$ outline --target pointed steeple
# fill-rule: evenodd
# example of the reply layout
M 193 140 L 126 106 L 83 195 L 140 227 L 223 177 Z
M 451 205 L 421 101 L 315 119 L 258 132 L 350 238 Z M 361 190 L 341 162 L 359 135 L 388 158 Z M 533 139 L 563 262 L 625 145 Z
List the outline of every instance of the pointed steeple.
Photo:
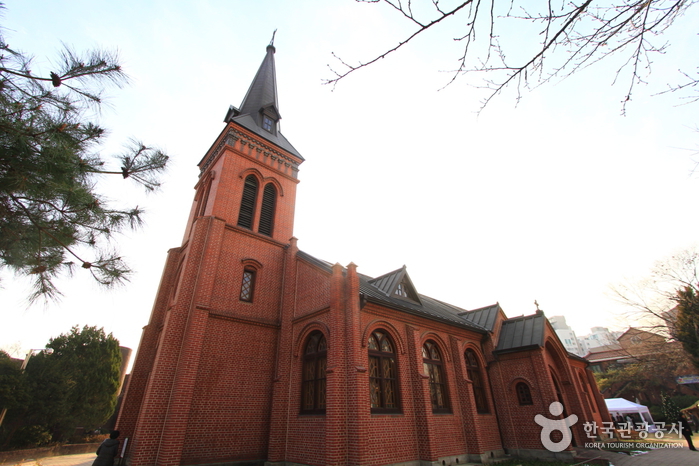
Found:
M 276 124 L 281 117 L 278 110 L 278 99 L 276 81 L 276 74 L 274 58 L 275 48 L 271 43 L 266 49 L 266 55 L 241 105 L 240 110 L 241 114 L 251 114 L 255 119 L 259 126 L 263 126 L 261 115 L 270 115 L 274 120 L 275 125 L 270 132 L 276 132 Z
M 274 38 L 266 48 L 266 55 L 255 76 L 241 104 L 240 108 L 230 107 L 224 120 L 226 123 L 235 122 L 284 149 L 304 159 L 299 153 L 279 131 L 279 121 L 281 117 L 279 110 L 276 80 L 276 73 L 274 55 L 276 50 L 273 44 Z

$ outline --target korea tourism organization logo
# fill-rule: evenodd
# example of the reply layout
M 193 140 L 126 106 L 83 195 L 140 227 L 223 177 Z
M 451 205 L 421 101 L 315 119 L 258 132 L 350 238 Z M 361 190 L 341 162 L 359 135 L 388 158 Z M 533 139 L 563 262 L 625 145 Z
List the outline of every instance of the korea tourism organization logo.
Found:
M 574 414 L 562 419 L 550 419 L 538 413 L 533 420 L 542 427 L 540 438 L 543 445 L 546 449 L 552 452 L 560 452 L 568 448 L 572 440 L 572 433 L 571 428 L 578 420 L 578 416 Z M 557 417 L 563 413 L 563 405 L 559 402 L 552 402 L 549 407 L 550 414 Z M 551 439 L 551 434 L 558 430 L 562 436 L 561 440 L 556 442 Z
M 635 424 L 629 420 L 628 422 L 604 422 L 599 427 L 596 422 L 584 422 L 583 427 L 587 439 L 597 439 L 598 434 L 609 440 L 603 442 L 597 441 L 584 443 L 585 448 L 594 448 L 598 449 L 611 448 L 628 448 L 630 443 L 623 443 L 635 439 L 633 446 L 637 448 L 682 448 L 684 444 L 667 438 L 663 441 L 666 434 L 676 434 L 678 438 L 682 436 L 682 422 L 672 423 L 667 428 L 665 422 L 651 423 L 644 422 Z M 572 442 L 572 432 L 571 427 L 578 422 L 578 416 L 574 414 L 562 419 L 551 419 L 538 413 L 533 419 L 542 429 L 540 435 L 541 442 L 546 449 L 552 452 L 560 452 L 569 447 Z M 552 402 L 549 406 L 549 411 L 552 416 L 559 417 L 563 412 L 563 405 L 559 402 Z M 552 436 L 556 431 L 561 433 L 553 436 L 561 439 L 556 441 L 552 440 Z M 609 443 L 610 439 L 621 441 L 616 443 Z

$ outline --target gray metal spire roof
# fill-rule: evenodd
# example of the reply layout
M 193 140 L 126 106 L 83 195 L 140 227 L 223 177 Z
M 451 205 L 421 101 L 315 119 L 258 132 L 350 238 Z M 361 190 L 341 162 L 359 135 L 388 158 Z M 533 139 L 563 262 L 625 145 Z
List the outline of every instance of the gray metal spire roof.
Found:
M 300 154 L 282 134 L 279 130 L 279 121 L 281 117 L 279 110 L 276 80 L 276 73 L 274 57 L 275 47 L 270 43 L 266 49 L 266 55 L 255 76 L 241 104 L 240 109 L 230 106 L 224 121 L 227 123 L 232 121 L 240 125 L 304 160 Z M 264 124 L 267 118 L 268 123 Z
M 264 59 L 246 95 L 241 104 L 240 110 L 241 114 L 257 114 L 262 108 L 270 108 L 277 113 L 277 118 L 281 118 L 278 111 L 278 99 L 276 81 L 276 73 L 274 55 L 276 48 L 272 45 L 268 45 L 266 49 L 266 54 Z

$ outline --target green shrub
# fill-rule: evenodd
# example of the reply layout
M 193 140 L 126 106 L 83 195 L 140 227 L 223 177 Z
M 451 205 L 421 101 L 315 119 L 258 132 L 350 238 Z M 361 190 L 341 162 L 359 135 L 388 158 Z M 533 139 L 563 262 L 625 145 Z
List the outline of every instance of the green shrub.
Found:
M 12 437 L 11 448 L 33 448 L 48 444 L 52 441 L 52 435 L 45 426 L 33 425 L 19 428 Z
M 673 396 L 672 399 L 679 408 L 683 409 L 687 408 L 691 406 L 699 400 L 699 397 L 694 396 L 690 395 L 681 395 L 679 396 Z

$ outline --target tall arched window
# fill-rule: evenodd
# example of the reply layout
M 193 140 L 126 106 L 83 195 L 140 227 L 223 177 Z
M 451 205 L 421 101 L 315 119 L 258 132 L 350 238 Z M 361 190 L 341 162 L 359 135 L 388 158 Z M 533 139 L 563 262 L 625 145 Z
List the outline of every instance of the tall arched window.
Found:
M 258 232 L 268 236 L 272 236 L 274 224 L 275 209 L 276 203 L 277 191 L 273 183 L 269 183 L 264 187 L 262 202 L 259 225 Z
M 397 375 L 397 366 L 394 346 L 387 333 L 382 330 L 375 330 L 370 336 L 368 341 L 369 363 L 370 397 L 372 412 L 395 412 L 399 411 L 399 399 L 397 389 L 398 382 Z
M 588 404 L 592 410 L 592 411 L 596 413 L 596 411 L 595 404 L 593 403 L 588 390 L 588 386 L 582 373 L 578 372 L 579 381 L 580 381 L 581 388 L 586 398 Z
M 254 213 L 258 189 L 258 182 L 255 176 L 251 175 L 248 175 L 245 180 L 237 225 L 245 228 L 252 229 Z
M 489 413 L 488 406 L 486 399 L 484 381 L 481 371 L 479 361 L 474 351 L 468 348 L 465 353 L 466 366 L 467 370 L 467 377 L 471 380 L 473 389 L 477 412 L 480 413 Z
M 310 336 L 304 350 L 302 386 L 302 394 L 301 409 L 302 413 L 324 413 L 326 405 L 326 379 L 327 357 L 327 342 L 324 335 L 320 331 L 315 331 Z
M 519 404 L 520 405 L 532 405 L 533 402 L 530 389 L 527 383 L 523 382 L 516 383 L 516 392 Z
M 204 216 L 206 208 L 211 188 L 213 178 L 210 174 L 207 181 L 200 189 L 198 198 L 197 213 L 197 217 Z
M 567 417 L 567 413 L 565 405 L 566 405 L 563 396 L 559 383 L 556 376 L 551 368 L 549 368 L 550 370 L 551 379 L 553 383 L 556 395 L 557 400 L 563 405 L 563 412 L 562 414 L 564 418 Z
M 450 412 L 447 395 L 446 382 L 444 375 L 443 361 L 438 347 L 433 341 L 429 340 L 422 346 L 423 364 L 424 373 L 429 376 L 430 395 L 433 412 Z

